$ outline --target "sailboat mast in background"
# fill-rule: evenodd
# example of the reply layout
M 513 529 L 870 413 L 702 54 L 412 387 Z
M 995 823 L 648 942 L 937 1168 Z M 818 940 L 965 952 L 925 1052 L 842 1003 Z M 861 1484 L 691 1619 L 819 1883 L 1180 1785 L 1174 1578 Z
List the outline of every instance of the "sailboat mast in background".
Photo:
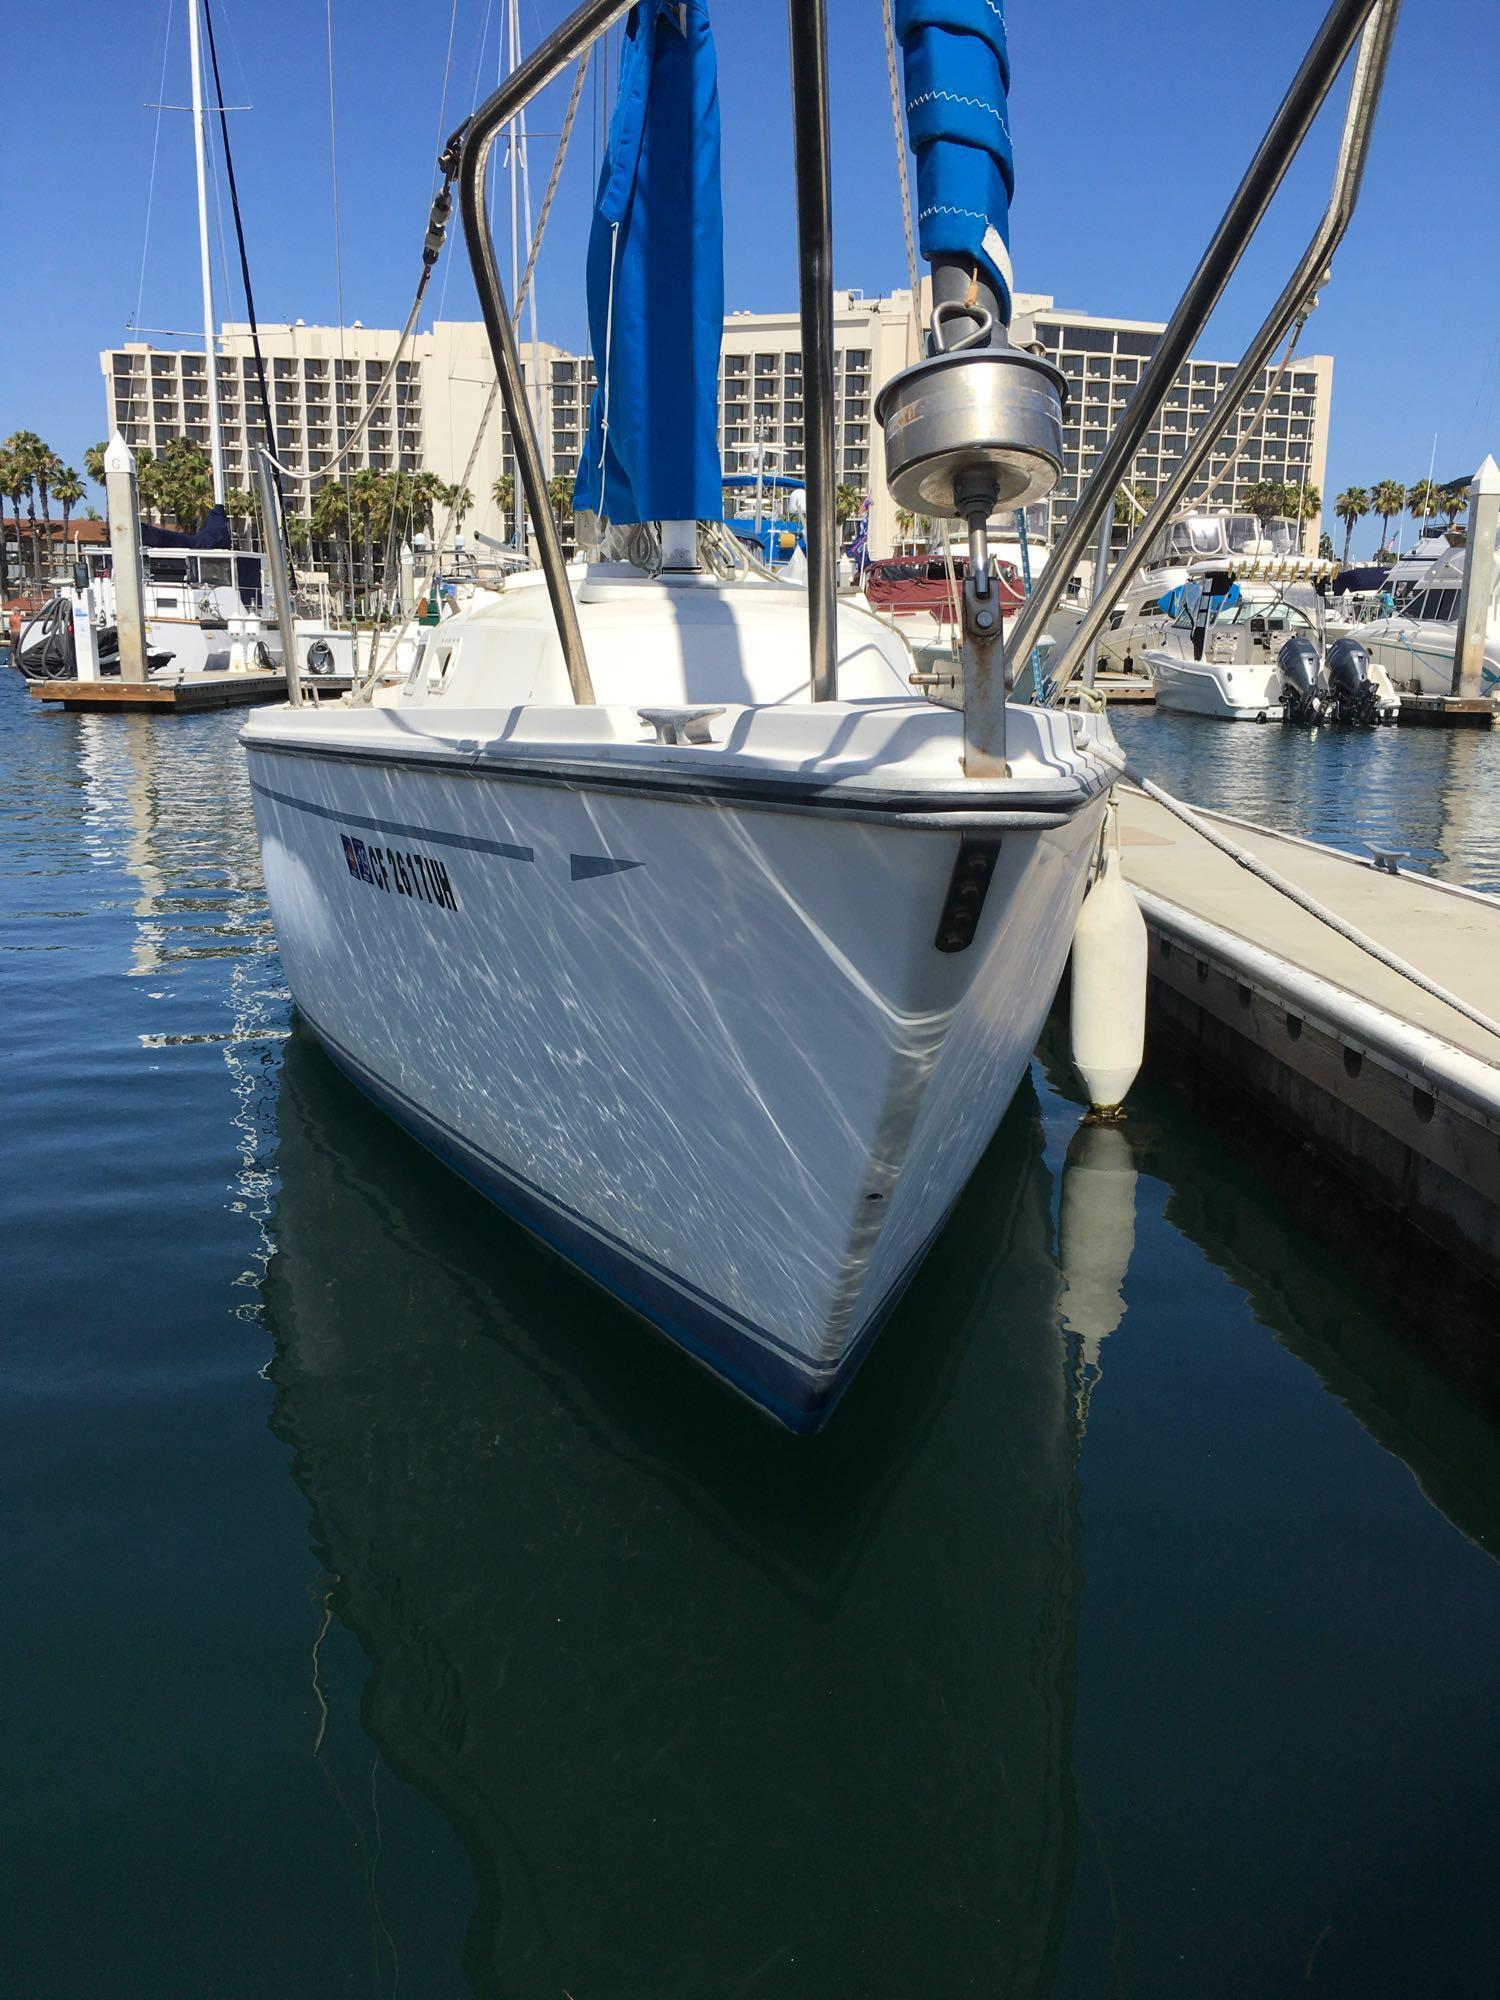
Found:
M 206 187 L 204 116 L 200 43 L 199 0 L 187 0 L 190 41 L 191 97 L 197 192 L 199 249 L 204 326 L 209 433 L 214 502 L 223 503 L 225 492 L 222 439 L 220 425 L 214 310 L 210 259 Z

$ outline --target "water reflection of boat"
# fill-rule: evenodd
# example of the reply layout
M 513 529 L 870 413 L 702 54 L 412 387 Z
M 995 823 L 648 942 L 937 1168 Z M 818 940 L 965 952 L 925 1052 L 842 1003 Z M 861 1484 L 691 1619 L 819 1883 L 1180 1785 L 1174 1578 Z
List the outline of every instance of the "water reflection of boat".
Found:
M 1049 1991 L 1075 1862 L 1071 1747 L 1078 1578 L 1076 1358 L 1059 1327 L 1048 1184 L 1030 1085 L 848 1404 L 845 1420 L 814 1449 L 786 1438 L 634 1336 L 629 1319 L 492 1214 L 367 1107 L 305 1038 L 293 1038 L 279 1105 L 279 1195 L 264 1299 L 275 1344 L 276 1430 L 291 1444 L 340 1617 L 358 1636 L 373 1666 L 362 1715 L 388 1763 L 439 1807 L 468 1846 L 478 1890 L 464 1961 L 475 1994 L 605 1993 L 662 2000 L 722 1993 L 1041 1996 Z

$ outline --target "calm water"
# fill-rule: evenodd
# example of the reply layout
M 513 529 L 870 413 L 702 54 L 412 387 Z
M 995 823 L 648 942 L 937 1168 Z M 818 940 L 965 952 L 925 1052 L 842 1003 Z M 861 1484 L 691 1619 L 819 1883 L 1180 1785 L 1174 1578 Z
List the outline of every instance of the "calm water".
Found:
M 0 946 L 5 1004 L 4 1358 L 6 1821 L 0 1993 L 22 2000 L 296 2000 L 333 1994 L 499 2000 L 916 2000 L 916 1996 L 1493 1995 L 1500 1952 L 1497 1683 L 1500 1654 L 1500 1454 L 1485 1395 L 1420 1358 L 1436 1306 L 1429 1260 L 1200 1086 L 1147 1077 L 1123 1132 L 1087 1132 L 1050 1043 L 956 1216 L 825 1438 L 798 1444 L 766 1428 L 538 1251 L 360 1101 L 293 1026 L 262 895 L 233 716 L 164 721 L 38 715 L 0 678 Z M 1340 834 L 1354 805 L 1414 823 L 1448 869 L 1466 852 L 1434 794 L 1466 755 L 1456 737 L 1326 748 L 1323 770 L 1268 733 L 1243 806 Z M 1205 796 L 1224 732 L 1128 717 L 1143 753 Z
M 1233 725 L 1136 709 L 1110 711 L 1116 733 L 1136 768 L 1185 797 L 1296 834 L 1366 854 L 1366 843 L 1408 851 L 1408 864 L 1469 886 L 1500 892 L 1500 729 L 1473 731 L 1400 726 L 1375 730 L 1299 730 L 1277 725 Z

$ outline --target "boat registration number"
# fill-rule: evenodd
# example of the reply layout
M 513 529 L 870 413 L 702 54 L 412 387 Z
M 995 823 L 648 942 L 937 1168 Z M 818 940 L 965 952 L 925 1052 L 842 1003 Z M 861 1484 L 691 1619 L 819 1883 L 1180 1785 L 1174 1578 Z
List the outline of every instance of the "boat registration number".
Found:
M 457 912 L 459 905 L 445 864 L 432 856 L 416 851 L 369 843 L 347 833 L 341 836 L 348 875 L 379 890 L 425 902 L 431 906 Z

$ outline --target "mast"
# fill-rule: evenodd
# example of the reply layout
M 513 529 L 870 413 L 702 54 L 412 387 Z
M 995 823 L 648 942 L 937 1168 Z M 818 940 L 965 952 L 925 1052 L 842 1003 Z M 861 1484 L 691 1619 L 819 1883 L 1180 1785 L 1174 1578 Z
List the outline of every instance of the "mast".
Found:
M 204 117 L 200 45 L 199 0 L 188 0 L 191 77 L 191 97 L 196 171 L 200 265 L 203 308 L 213 494 L 216 502 L 223 501 L 225 490 L 216 357 L 215 329 L 206 192 Z

